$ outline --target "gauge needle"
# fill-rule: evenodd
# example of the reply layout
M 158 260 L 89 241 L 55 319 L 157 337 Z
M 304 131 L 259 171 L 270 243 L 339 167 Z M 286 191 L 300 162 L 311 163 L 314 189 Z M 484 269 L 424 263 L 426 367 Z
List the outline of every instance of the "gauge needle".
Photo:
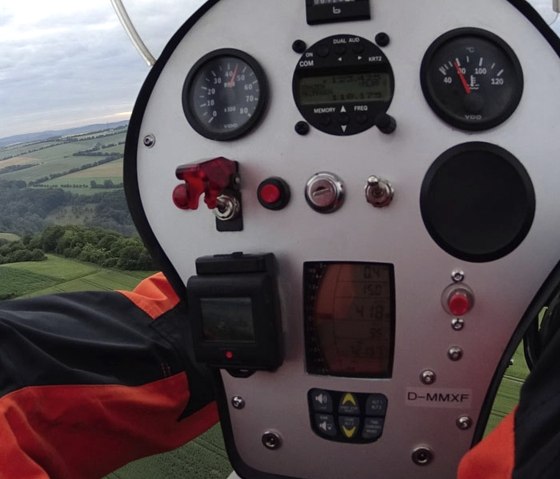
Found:
M 229 89 L 235 87 L 235 78 L 236 78 L 239 66 L 239 64 L 236 64 L 233 74 L 230 80 L 227 85 Z
M 457 61 L 456 60 L 453 64 L 461 82 L 467 94 L 470 94 L 472 90 L 467 81 Z

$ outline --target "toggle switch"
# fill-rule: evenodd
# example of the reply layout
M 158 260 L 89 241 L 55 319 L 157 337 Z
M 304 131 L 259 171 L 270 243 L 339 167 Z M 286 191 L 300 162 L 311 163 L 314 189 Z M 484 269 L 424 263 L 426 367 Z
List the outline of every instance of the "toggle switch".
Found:
M 209 209 L 215 209 L 218 205 L 218 199 L 227 189 L 237 190 L 239 181 L 238 172 L 238 163 L 234 161 L 220 157 L 211 160 L 196 164 L 183 165 L 178 167 L 176 171 L 177 178 L 185 182 L 174 189 L 172 197 L 175 205 L 179 208 L 187 210 L 197 210 L 199 205 L 200 196 L 204 194 L 204 201 Z

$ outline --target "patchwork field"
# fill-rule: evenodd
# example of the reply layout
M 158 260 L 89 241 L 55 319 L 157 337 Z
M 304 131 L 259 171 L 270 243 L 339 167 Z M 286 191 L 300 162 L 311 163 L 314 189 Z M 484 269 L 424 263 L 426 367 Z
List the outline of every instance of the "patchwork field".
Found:
M 33 142 L 0 148 L 0 180 L 35 182 L 40 181 L 41 185 L 64 188 L 77 193 L 86 194 L 92 180 L 102 184 L 108 178 L 116 184 L 122 182 L 122 160 L 115 160 L 116 165 L 109 164 L 98 166 L 93 164 L 114 155 L 122 155 L 124 151 L 124 143 L 126 136 L 126 128 L 120 128 L 116 130 L 111 129 L 93 134 L 81 135 L 39 142 Z M 64 174 L 74 169 L 87 167 L 80 171 L 84 175 L 77 177 L 70 176 L 77 172 Z M 74 178 L 79 178 L 79 184 L 86 187 L 74 188 Z M 100 168 L 107 165 L 106 169 Z

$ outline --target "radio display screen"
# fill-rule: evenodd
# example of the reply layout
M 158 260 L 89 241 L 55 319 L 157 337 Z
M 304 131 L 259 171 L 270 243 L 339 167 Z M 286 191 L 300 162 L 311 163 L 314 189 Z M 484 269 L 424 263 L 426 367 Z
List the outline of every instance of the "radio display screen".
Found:
M 393 265 L 380 263 L 309 262 L 304 264 L 305 323 L 307 371 L 312 374 L 318 374 L 349 377 L 385 378 L 391 377 L 393 360 L 395 321 L 394 292 L 394 276 Z
M 360 102 L 390 101 L 392 94 L 390 77 L 388 73 L 367 72 L 363 73 L 320 76 L 309 76 L 299 79 L 299 101 L 302 106 L 324 105 Z

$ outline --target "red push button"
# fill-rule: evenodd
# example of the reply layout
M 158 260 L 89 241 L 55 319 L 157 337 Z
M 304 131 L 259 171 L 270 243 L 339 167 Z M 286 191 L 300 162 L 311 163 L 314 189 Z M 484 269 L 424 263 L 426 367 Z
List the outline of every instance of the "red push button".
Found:
M 257 197 L 260 204 L 264 207 L 270 210 L 280 210 L 286 207 L 290 199 L 290 189 L 287 183 L 280 178 L 273 177 L 265 180 L 259 185 L 257 192 Z
M 450 286 L 444 293 L 443 301 L 445 309 L 454 316 L 460 317 L 468 313 L 472 308 L 474 304 L 474 297 L 472 291 L 463 286 L 459 287 L 455 286 Z

